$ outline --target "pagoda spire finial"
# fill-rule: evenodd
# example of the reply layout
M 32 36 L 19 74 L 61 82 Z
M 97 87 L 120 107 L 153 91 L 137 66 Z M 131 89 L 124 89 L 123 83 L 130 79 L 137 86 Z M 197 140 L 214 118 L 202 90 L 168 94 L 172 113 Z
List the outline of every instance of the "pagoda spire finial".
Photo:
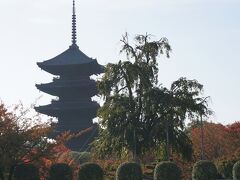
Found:
M 73 7 L 72 22 L 72 45 L 76 45 L 77 40 L 76 29 L 76 11 L 75 4 L 75 0 L 73 0 Z

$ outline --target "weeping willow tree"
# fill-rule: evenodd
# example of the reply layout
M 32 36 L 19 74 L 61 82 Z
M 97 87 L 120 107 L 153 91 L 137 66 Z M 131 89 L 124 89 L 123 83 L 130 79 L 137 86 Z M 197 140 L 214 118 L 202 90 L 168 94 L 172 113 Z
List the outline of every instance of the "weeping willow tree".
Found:
M 191 155 L 191 143 L 189 139 L 183 132 L 184 126 L 184 121 L 188 115 L 193 116 L 194 112 L 198 112 L 197 104 L 201 103 L 201 97 L 198 97 L 202 90 L 202 86 L 195 81 L 189 81 L 183 78 L 173 83 L 172 87 L 169 89 L 160 86 L 158 82 L 158 62 L 161 54 L 168 57 L 171 50 L 168 40 L 165 38 L 155 41 L 151 41 L 151 35 L 137 35 L 134 39 L 134 46 L 129 43 L 128 33 L 121 38 L 122 47 L 120 52 L 126 54 L 126 61 L 120 60 L 117 64 L 110 63 L 106 66 L 104 75 L 98 83 L 99 92 L 104 101 L 103 105 L 99 110 L 98 115 L 100 119 L 100 124 L 102 128 L 100 132 L 100 136 L 94 141 L 93 145 L 94 149 L 99 155 L 103 155 L 115 153 L 122 154 L 126 153 L 132 155 L 133 160 L 137 161 L 141 155 L 153 148 L 159 147 L 159 145 L 166 140 L 169 145 L 170 139 L 173 148 L 180 152 L 185 153 L 187 148 Z M 173 138 L 169 138 L 169 128 L 172 128 L 171 134 Z

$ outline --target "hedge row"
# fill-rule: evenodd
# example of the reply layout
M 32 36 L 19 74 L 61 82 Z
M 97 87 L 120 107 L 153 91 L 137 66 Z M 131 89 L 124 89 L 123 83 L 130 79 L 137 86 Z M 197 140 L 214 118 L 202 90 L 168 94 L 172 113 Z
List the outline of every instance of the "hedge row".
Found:
M 81 180 L 103 180 L 103 171 L 100 166 L 94 163 L 84 163 L 81 167 L 78 174 L 78 179 Z M 31 164 L 20 164 L 15 167 L 14 172 L 14 180 L 40 180 L 39 176 L 39 172 L 37 168 L 33 165 Z M 53 165 L 52 165 L 49 172 L 49 176 L 46 180 L 72 180 L 73 178 L 73 174 L 72 170 L 69 165 L 62 163 L 58 163 Z
M 163 161 L 156 166 L 154 172 L 154 180 L 181 180 L 181 171 L 179 167 L 175 163 L 167 161 Z M 192 180 L 217 180 L 217 170 L 215 165 L 210 161 L 203 160 L 194 164 L 192 172 Z M 140 165 L 136 163 L 131 162 L 127 162 L 120 165 L 117 170 L 116 175 L 116 180 L 142 180 L 143 178 L 142 170 Z M 80 168 L 78 175 L 78 180 L 103 180 L 103 172 L 102 168 L 98 165 L 94 163 L 84 163 Z M 30 164 L 22 164 L 15 167 L 14 173 L 14 180 L 39 180 L 39 174 L 38 169 L 34 166 Z M 73 180 L 72 172 L 71 168 L 66 164 L 60 163 L 58 164 L 54 164 L 51 168 L 49 174 L 48 180 Z M 240 160 L 234 164 L 232 172 L 233 172 L 233 180 L 240 180 Z

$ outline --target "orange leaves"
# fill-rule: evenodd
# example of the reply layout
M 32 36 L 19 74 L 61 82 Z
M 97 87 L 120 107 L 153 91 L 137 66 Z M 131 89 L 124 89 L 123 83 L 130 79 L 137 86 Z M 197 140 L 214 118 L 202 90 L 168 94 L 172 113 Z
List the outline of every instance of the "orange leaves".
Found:
M 47 123 L 33 123 L 37 115 L 29 116 L 25 113 L 30 110 L 24 108 L 21 104 L 12 110 L 12 112 L 8 112 L 8 109 L 0 101 L 0 161 L 7 169 L 13 165 L 24 162 L 29 163 L 35 163 L 42 167 L 42 158 L 51 159 L 55 155 L 53 149 L 56 145 L 56 144 L 49 142 L 48 138 L 47 138 L 52 129 Z M 19 114 L 20 116 L 16 115 Z

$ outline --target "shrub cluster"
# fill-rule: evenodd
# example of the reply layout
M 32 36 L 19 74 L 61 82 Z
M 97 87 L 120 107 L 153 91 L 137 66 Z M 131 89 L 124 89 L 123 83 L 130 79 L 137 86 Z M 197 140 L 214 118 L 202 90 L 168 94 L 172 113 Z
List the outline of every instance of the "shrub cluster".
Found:
M 162 162 L 161 162 L 155 167 L 154 174 L 154 180 L 180 180 L 181 178 L 181 171 L 177 165 L 174 162 L 164 161 Z
M 233 178 L 233 174 L 232 173 L 233 167 L 237 160 L 235 159 L 221 159 L 217 161 L 216 160 L 216 165 L 218 173 L 224 178 L 228 179 L 232 179 Z
M 16 166 L 14 170 L 14 179 L 17 180 L 39 180 L 39 174 L 38 167 L 37 169 L 34 165 L 30 164 L 20 164 Z
M 139 164 L 132 162 L 128 162 L 121 164 L 118 168 L 116 174 L 116 180 L 142 180 L 142 170 Z
M 233 172 L 233 180 L 240 180 L 240 161 L 239 161 L 234 164 L 232 174 Z
M 217 176 L 217 171 L 216 167 L 213 162 L 205 160 L 201 160 L 194 164 L 192 172 L 192 180 L 216 180 Z
M 81 180 L 103 180 L 103 171 L 101 167 L 97 164 L 93 163 L 86 163 L 84 164 L 80 167 L 80 169 L 78 175 L 78 179 Z
M 167 161 L 163 161 L 156 165 L 154 171 L 154 180 L 181 180 L 181 171 L 179 167 L 173 162 Z M 192 180 L 216 180 L 218 177 L 217 169 L 213 162 L 205 160 L 202 160 L 195 163 L 192 170 Z M 119 166 L 116 172 L 116 180 L 143 180 L 143 175 L 141 167 L 139 164 L 132 162 L 126 162 Z M 103 170 L 98 164 L 94 163 L 85 163 L 79 167 L 81 168 L 78 173 L 78 180 L 103 180 L 104 174 Z M 38 168 L 31 164 L 20 164 L 15 167 L 13 174 L 15 180 L 39 180 L 39 173 Z M 220 161 L 222 162 L 217 162 L 219 173 L 229 180 L 233 174 L 233 180 L 240 180 L 240 161 L 236 162 L 233 166 L 233 161 L 225 160 Z M 53 165 L 50 169 L 48 180 L 73 180 L 73 173 L 71 168 L 66 164 L 62 163 L 58 163 Z M 1 171 L 0 174 L 1 177 Z
M 50 169 L 50 179 L 48 180 L 72 180 L 73 178 L 72 174 L 72 170 L 67 164 L 61 163 L 56 163 L 58 164 L 54 164 Z

